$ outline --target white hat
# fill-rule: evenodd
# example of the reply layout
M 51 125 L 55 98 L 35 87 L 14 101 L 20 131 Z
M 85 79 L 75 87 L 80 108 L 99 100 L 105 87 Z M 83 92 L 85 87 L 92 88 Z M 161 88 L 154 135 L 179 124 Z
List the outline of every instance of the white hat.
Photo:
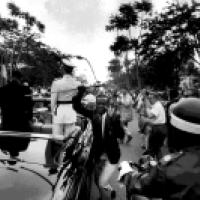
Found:
M 82 102 L 85 104 L 91 103 L 96 104 L 96 97 L 94 95 L 90 94 L 86 95 L 82 100 Z
M 104 87 L 100 87 L 98 93 L 98 95 L 105 95 L 106 91 Z
M 119 166 L 120 171 L 119 172 L 118 181 L 120 181 L 124 175 L 130 172 L 133 172 L 134 171 L 132 167 L 130 165 L 128 161 L 122 161 Z
M 83 103 L 86 107 L 88 110 L 94 110 L 96 107 L 96 98 L 93 94 L 89 94 L 87 95 L 82 99 L 81 103 Z
M 63 58 L 62 61 L 65 67 L 75 68 L 76 66 L 72 61 L 71 59 Z
M 171 105 L 170 110 L 170 124 L 174 127 L 182 131 L 194 134 L 200 135 L 200 99 L 198 98 L 186 98 L 176 103 Z

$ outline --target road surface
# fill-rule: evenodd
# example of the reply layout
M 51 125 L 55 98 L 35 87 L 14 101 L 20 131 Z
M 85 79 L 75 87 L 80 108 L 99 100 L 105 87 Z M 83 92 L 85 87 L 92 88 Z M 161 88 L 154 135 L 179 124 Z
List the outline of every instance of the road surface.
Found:
M 121 144 L 121 153 L 122 153 L 121 157 L 121 161 L 125 160 L 129 160 L 134 161 L 136 162 L 141 155 L 143 151 L 141 148 L 142 140 L 142 135 L 138 133 L 138 119 L 137 115 L 134 110 L 134 118 L 129 124 L 129 130 L 131 131 L 133 138 L 130 144 Z M 125 200 L 125 188 L 121 187 L 117 181 L 118 172 L 116 171 L 113 175 L 111 180 L 110 183 L 116 191 L 117 192 L 117 196 L 116 200 Z

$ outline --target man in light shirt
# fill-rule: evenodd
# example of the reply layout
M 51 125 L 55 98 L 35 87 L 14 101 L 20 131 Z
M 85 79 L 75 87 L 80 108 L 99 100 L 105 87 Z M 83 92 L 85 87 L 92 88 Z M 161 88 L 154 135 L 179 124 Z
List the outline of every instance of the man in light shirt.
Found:
M 72 98 L 77 92 L 77 87 L 81 84 L 73 75 L 73 70 L 75 66 L 70 60 L 64 59 L 62 60 L 63 68 L 62 66 L 63 72 L 63 77 L 59 79 L 54 80 L 51 87 L 51 108 L 53 120 L 53 137 L 61 140 L 69 136 L 71 132 L 75 129 L 75 124 L 77 117 L 77 115 L 75 111 L 72 106 Z
M 150 93 L 148 98 L 151 104 L 151 108 L 146 108 L 146 110 L 145 117 L 142 117 L 142 119 L 146 124 L 146 143 L 147 152 L 151 154 L 153 155 L 151 156 L 158 156 L 159 153 L 160 155 L 160 150 L 163 145 L 164 141 L 166 137 L 167 132 L 166 123 L 166 113 L 164 107 L 160 101 L 159 99 L 159 95 L 156 93 Z
M 152 106 L 150 106 L 152 107 L 147 109 L 147 115 L 151 120 L 151 122 L 153 125 L 164 124 L 166 123 L 166 119 L 165 110 L 161 102 L 159 101 L 158 96 L 157 94 L 150 94 L 149 96 L 149 100 Z

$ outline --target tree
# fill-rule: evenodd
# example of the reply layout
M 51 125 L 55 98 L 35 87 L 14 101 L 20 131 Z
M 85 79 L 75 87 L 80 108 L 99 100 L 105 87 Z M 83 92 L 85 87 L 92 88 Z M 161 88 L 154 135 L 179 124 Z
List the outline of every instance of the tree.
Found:
M 161 13 L 151 13 L 151 4 L 147 1 L 142 3 L 138 2 L 130 5 L 134 9 L 133 16 L 137 13 L 136 25 L 127 21 L 130 26 L 125 23 L 124 31 L 129 27 L 134 28 L 135 32 L 139 26 L 139 34 L 135 37 L 131 38 L 126 35 L 117 35 L 116 40 L 111 46 L 111 51 L 118 55 L 122 54 L 127 55 L 127 52 L 133 51 L 135 55 L 131 63 L 131 67 L 126 67 L 132 75 L 132 68 L 135 67 L 134 73 L 141 74 L 136 77 L 143 79 L 142 82 L 162 89 L 166 87 L 177 87 L 179 83 L 180 72 L 184 70 L 185 64 L 191 59 L 198 64 L 194 57 L 194 52 L 200 53 L 199 47 L 200 31 L 199 15 L 200 3 L 194 0 L 191 5 L 187 4 L 187 3 L 180 5 L 177 2 L 169 4 Z M 120 17 L 112 17 L 110 21 L 110 29 L 106 30 L 123 30 L 122 23 L 117 23 L 119 19 L 122 21 Z
M 120 63 L 120 60 L 116 58 L 115 58 L 111 60 L 110 60 L 108 68 L 108 72 L 109 71 L 112 73 L 119 73 L 122 69 L 122 67 Z
M 112 31 L 117 30 L 118 33 L 115 41 L 110 47 L 111 51 L 113 51 L 117 56 L 124 54 L 125 56 L 125 62 L 123 63 L 127 63 L 128 56 L 127 55 L 129 51 L 133 51 L 135 55 L 135 65 L 131 65 L 133 66 L 137 66 L 135 67 L 138 68 L 139 62 L 138 45 L 139 46 L 140 39 L 137 38 L 141 36 L 141 30 L 142 29 L 138 30 L 139 27 L 142 28 L 142 22 L 143 14 L 146 13 L 150 13 L 152 8 L 152 4 L 148 1 L 146 0 L 141 1 L 143 2 L 136 2 L 132 4 L 124 4 L 120 5 L 119 10 L 119 14 L 115 15 L 112 15 L 110 18 L 109 25 L 105 26 L 107 31 Z M 129 84 L 128 82 L 129 87 L 131 82 L 130 77 L 131 77 L 130 72 L 130 65 L 125 65 L 126 72 L 128 76 Z M 139 35 L 132 35 L 132 29 L 139 31 Z M 135 70 L 138 76 L 137 75 L 138 81 L 138 85 L 140 85 L 139 82 L 139 77 L 138 70 Z M 119 35 L 119 31 L 121 31 L 123 35 Z M 124 31 L 128 32 L 128 34 L 124 34 Z
M 176 3 L 169 4 L 164 12 L 158 14 L 148 21 L 148 30 L 143 36 L 142 42 L 140 46 L 140 53 L 145 63 L 145 68 L 143 68 L 143 74 L 146 73 L 149 79 L 152 75 L 155 84 L 160 85 L 160 87 L 168 86 L 173 87 L 171 86 L 178 87 L 179 81 L 179 74 L 183 69 L 183 65 L 190 59 L 194 57 L 194 50 L 199 51 L 199 38 L 200 34 L 199 30 L 200 26 L 198 13 L 200 4 L 195 2 L 190 6 L 187 4 L 180 5 Z M 158 82 L 164 82 L 162 85 Z
M 62 76 L 61 75 L 61 68 L 62 58 L 67 58 L 70 56 L 64 54 L 56 49 L 54 49 L 49 46 L 45 44 L 41 43 L 40 47 L 34 50 L 34 55 L 29 59 L 32 59 L 31 63 L 32 63 L 34 67 L 27 67 L 22 69 L 22 70 L 25 75 L 27 80 L 29 80 L 30 84 L 35 85 L 50 86 L 54 78 Z
M 60 76 L 60 72 L 61 61 L 63 57 L 69 57 L 69 55 L 66 55 L 59 51 L 41 42 L 40 39 L 45 30 L 45 25 L 33 16 L 27 12 L 22 11 L 20 8 L 13 3 L 8 3 L 8 8 L 13 19 L 7 18 L 0 18 L 0 35 L 3 39 L 0 50 L 1 54 L 1 60 L 6 66 L 8 71 L 10 71 L 10 78 L 12 78 L 11 75 L 12 70 L 16 68 L 20 69 L 24 74 L 27 80 L 33 85 L 42 85 L 49 86 L 54 78 Z M 20 24 L 19 26 L 18 20 L 20 20 Z
M 43 24 L 33 16 L 31 15 L 27 12 L 21 11 L 19 7 L 18 7 L 13 3 L 8 3 L 8 8 L 10 11 L 11 16 L 13 16 L 17 19 L 23 19 L 24 23 L 24 24 L 20 26 L 22 27 L 14 32 L 10 33 L 12 36 L 10 41 L 8 37 L 8 43 L 11 42 L 13 46 L 13 55 L 16 51 L 18 55 L 15 56 L 15 61 L 13 58 L 13 63 L 15 66 L 13 67 L 18 67 L 16 66 L 19 62 L 22 54 L 25 56 L 28 56 L 29 54 L 29 50 L 33 49 L 31 45 L 33 41 L 37 41 L 40 37 L 40 33 L 44 33 L 45 27 L 45 25 Z M 37 28 L 33 30 L 33 28 Z M 24 53 L 25 51 L 26 53 L 26 54 Z M 17 52 L 16 50 L 17 48 Z

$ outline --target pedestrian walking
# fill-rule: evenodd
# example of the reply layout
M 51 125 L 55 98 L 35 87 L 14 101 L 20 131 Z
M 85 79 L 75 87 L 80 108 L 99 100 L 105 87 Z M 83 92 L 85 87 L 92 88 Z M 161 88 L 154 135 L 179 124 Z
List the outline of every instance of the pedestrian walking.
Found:
M 136 113 L 137 112 L 139 116 L 138 121 L 139 132 L 143 134 L 145 134 L 144 131 L 145 133 L 146 124 L 142 119 L 142 117 L 146 116 L 146 109 L 150 109 L 151 107 L 151 105 L 148 98 L 148 94 L 149 94 L 147 90 L 146 89 L 142 89 L 140 93 L 139 92 L 138 96 L 136 100 L 136 106 L 135 104 L 136 109 Z
M 154 92 L 151 92 L 148 97 L 149 100 L 151 104 L 151 108 L 146 108 L 145 112 L 146 112 L 144 116 L 141 117 L 141 121 L 144 123 L 146 128 L 145 127 L 146 146 L 147 152 L 144 153 L 150 154 L 153 156 L 159 156 L 162 145 L 163 147 L 164 141 L 167 135 L 166 118 L 166 113 L 164 107 L 159 99 L 159 97 L 158 93 Z
M 129 93 L 128 90 L 124 89 L 123 89 L 119 95 L 118 98 L 119 110 L 120 110 L 121 120 L 125 130 L 125 136 L 124 141 L 125 143 L 129 143 L 132 139 L 132 135 L 128 128 L 128 126 L 129 122 L 133 120 L 133 101 L 132 97 Z
M 62 66 L 63 74 L 62 78 L 57 79 L 53 81 L 51 88 L 51 108 L 53 119 L 53 137 L 57 139 L 62 139 L 69 136 L 72 131 L 74 130 L 77 117 L 77 115 L 75 111 L 72 106 L 72 98 L 77 92 L 77 88 L 80 84 L 73 75 L 74 68 L 75 66 L 72 62 L 72 61 L 66 59 L 62 59 Z

